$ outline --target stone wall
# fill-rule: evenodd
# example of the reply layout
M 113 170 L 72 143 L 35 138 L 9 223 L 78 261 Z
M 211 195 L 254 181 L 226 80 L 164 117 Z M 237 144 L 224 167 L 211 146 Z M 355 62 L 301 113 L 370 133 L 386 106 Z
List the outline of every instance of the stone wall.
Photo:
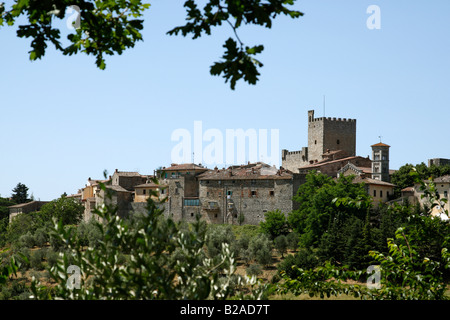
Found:
M 297 190 L 299 185 L 303 182 L 304 175 L 295 175 L 293 179 L 268 179 L 246 180 L 224 180 L 220 181 L 216 180 L 201 180 L 199 184 L 200 186 L 199 195 L 201 210 L 201 216 L 207 221 L 211 223 L 216 223 L 239 224 L 239 219 L 241 213 L 244 217 L 243 224 L 257 225 L 264 220 L 264 213 L 278 209 L 287 214 L 293 210 L 294 206 L 292 199 Z

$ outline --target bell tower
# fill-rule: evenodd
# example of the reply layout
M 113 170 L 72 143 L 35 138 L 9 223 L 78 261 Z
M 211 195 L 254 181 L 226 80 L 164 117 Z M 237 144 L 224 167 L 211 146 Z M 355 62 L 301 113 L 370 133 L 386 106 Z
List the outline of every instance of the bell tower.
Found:
M 389 150 L 390 146 L 386 144 L 380 142 L 371 146 L 372 148 L 372 179 L 388 182 L 390 181 L 389 170 Z

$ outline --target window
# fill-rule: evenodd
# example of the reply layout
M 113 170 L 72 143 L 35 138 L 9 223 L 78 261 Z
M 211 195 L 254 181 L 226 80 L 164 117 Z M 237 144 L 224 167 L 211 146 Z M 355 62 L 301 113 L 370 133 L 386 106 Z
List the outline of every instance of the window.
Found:
M 257 192 L 254 190 L 251 191 L 251 196 L 253 197 L 257 195 Z
M 146 189 L 143 189 L 143 193 L 145 196 L 146 193 Z
M 384 196 L 383 195 L 382 190 L 380 190 L 380 197 Z
M 166 189 L 161 189 L 160 192 L 160 194 L 165 194 L 166 193 Z
M 199 206 L 199 199 L 184 199 L 184 205 L 187 206 Z
M 190 216 L 191 215 L 192 218 L 194 215 L 195 214 L 191 212 Z
M 444 191 L 444 197 L 447 198 L 448 196 L 448 192 L 446 191 Z
M 387 192 L 387 196 L 389 199 L 390 194 L 388 190 Z
M 337 142 L 338 146 L 340 144 L 340 140 L 338 138 Z
M 376 197 L 376 190 L 373 190 L 373 196 Z
M 228 196 L 231 196 L 233 192 L 230 190 L 228 190 L 227 193 Z
M 274 191 L 269 191 L 269 196 L 274 196 Z
M 316 141 L 315 139 L 314 144 L 317 144 L 317 140 Z

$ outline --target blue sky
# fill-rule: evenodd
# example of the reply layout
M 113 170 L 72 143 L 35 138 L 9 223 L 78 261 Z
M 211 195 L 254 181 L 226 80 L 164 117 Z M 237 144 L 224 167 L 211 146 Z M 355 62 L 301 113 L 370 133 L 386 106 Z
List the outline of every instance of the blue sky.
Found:
M 448 17 L 450 2 L 445 0 L 423 1 L 361 1 L 311 0 L 297 1 L 295 8 L 305 13 L 304 17 L 294 20 L 284 17 L 276 19 L 272 28 L 244 27 L 239 32 L 240 39 L 249 46 L 264 44 L 265 50 L 258 58 L 264 65 L 260 79 L 256 87 L 240 81 L 233 92 L 223 78 L 209 75 L 209 67 L 222 56 L 224 40 L 234 35 L 226 24 L 213 31 L 213 35 L 195 39 L 165 35 L 168 30 L 184 23 L 185 15 L 182 1 L 155 0 L 145 16 L 144 41 L 119 56 L 108 57 L 105 72 L 96 68 L 93 57 L 83 55 L 67 57 L 50 49 L 42 60 L 30 62 L 28 56 L 30 40 L 15 37 L 16 27 L 3 27 L 0 31 L 0 97 L 0 196 L 8 196 L 19 181 L 26 184 L 36 199 L 51 200 L 65 192 L 72 194 L 85 185 L 88 177 L 101 178 L 104 169 L 111 173 L 116 169 L 151 174 L 157 167 L 171 165 L 171 151 L 177 143 L 170 140 L 173 131 L 180 128 L 193 132 L 194 121 L 202 121 L 203 130 L 213 129 L 279 129 L 279 149 L 298 150 L 307 145 L 307 111 L 315 108 L 317 116 L 323 116 L 323 96 L 326 96 L 326 116 L 357 119 L 357 154 L 363 156 L 371 154 L 370 145 L 379 142 L 379 135 L 391 148 L 390 168 L 395 169 L 406 163 L 416 164 L 435 157 L 450 158 L 447 124 L 450 118 L 450 21 Z M 369 30 L 365 21 L 371 16 L 366 11 L 370 5 L 378 5 L 381 10 L 381 30 Z

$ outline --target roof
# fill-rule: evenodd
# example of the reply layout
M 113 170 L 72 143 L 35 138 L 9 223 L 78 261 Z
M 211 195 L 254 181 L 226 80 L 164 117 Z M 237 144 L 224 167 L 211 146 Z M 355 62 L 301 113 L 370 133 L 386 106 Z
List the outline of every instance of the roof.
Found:
M 165 184 L 155 184 L 154 182 L 150 182 L 148 183 L 137 185 L 136 184 L 135 188 L 146 188 L 144 187 L 151 188 L 163 188 L 168 186 Z
M 374 185 L 380 185 L 384 186 L 395 187 L 396 185 L 380 180 L 373 179 L 369 178 L 365 178 L 357 177 L 353 180 L 353 182 L 358 183 L 362 183 Z
M 380 142 L 380 143 L 375 144 L 370 147 L 391 147 L 389 145 L 385 144 Z
M 314 168 L 319 167 L 326 164 L 330 164 L 345 161 L 347 161 L 360 158 L 363 159 L 368 159 L 360 156 L 350 156 L 352 157 L 348 157 L 334 160 L 324 160 L 316 162 L 316 163 L 305 166 L 300 167 L 299 169 L 301 170 L 310 168 Z
M 407 187 L 401 190 L 401 192 L 411 192 L 415 191 L 415 188 L 411 186 L 412 187 Z
M 113 190 L 119 192 L 132 192 L 130 191 L 129 191 L 122 187 L 118 185 L 106 185 L 105 188 Z
M 251 164 L 238 166 L 231 166 L 226 169 L 220 170 L 216 168 L 208 171 L 199 175 L 198 180 L 248 180 L 265 179 L 263 180 L 272 179 L 292 179 L 294 174 L 290 171 L 283 168 L 277 169 L 276 167 L 260 162 Z
M 446 176 L 442 176 L 435 179 L 434 180 L 435 183 L 450 183 L 450 175 L 444 175 Z
M 177 164 L 173 163 L 170 167 L 166 168 L 163 168 L 162 171 L 175 171 L 194 170 L 208 170 L 208 169 L 200 165 L 194 164 L 195 163 Z
M 41 205 L 48 203 L 48 201 L 31 201 L 29 202 L 23 203 L 10 206 L 7 208 L 20 208 L 29 206 L 34 205 Z
M 115 174 L 116 174 L 120 176 L 140 176 L 142 175 L 137 172 L 133 172 L 119 171 L 116 169 L 114 173 Z

